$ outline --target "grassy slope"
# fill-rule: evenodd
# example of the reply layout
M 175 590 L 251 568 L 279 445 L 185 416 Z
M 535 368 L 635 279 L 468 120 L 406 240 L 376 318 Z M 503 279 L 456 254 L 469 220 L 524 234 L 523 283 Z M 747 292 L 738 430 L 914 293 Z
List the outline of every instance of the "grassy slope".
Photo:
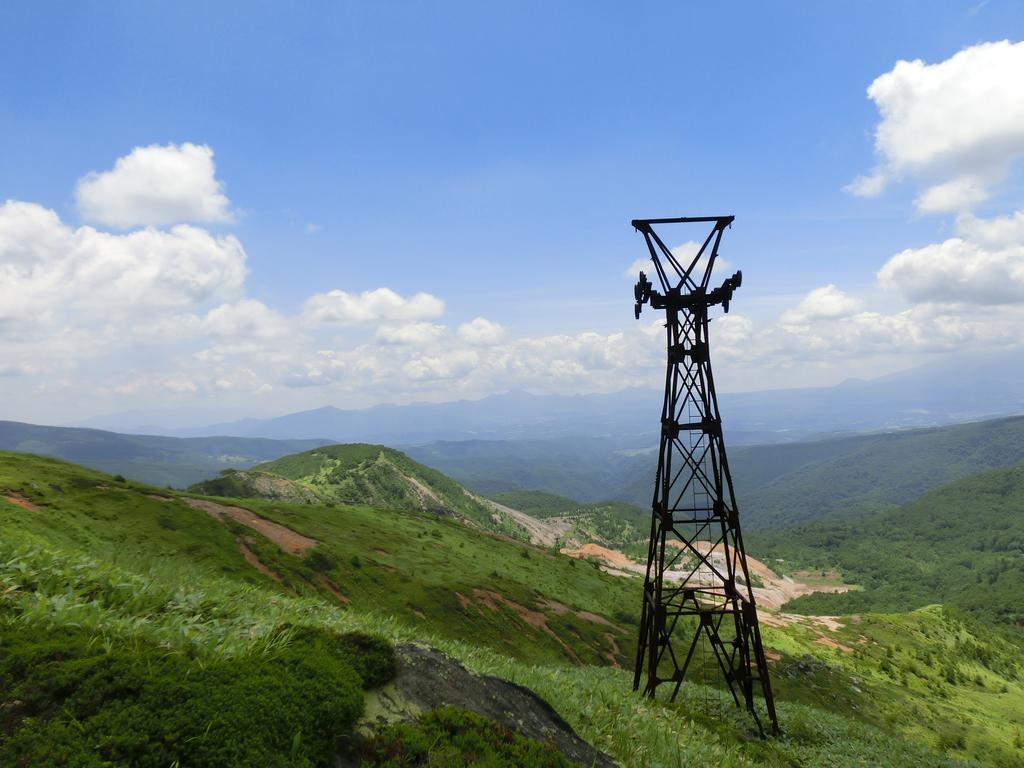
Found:
M 632 586 L 583 563 L 495 535 L 489 535 L 436 515 L 356 506 L 329 506 L 232 499 L 226 503 L 243 506 L 323 543 L 302 558 L 288 554 L 250 530 L 233 523 L 224 524 L 181 501 L 189 495 L 158 491 L 50 459 L 0 453 L 0 489 L 9 489 L 40 507 L 35 513 L 0 500 L 0 529 L 18 531 L 23 540 L 66 548 L 82 547 L 116 563 L 137 564 L 153 560 L 201 569 L 301 595 L 331 594 L 318 579 L 325 575 L 356 608 L 384 610 L 450 636 L 490 646 L 534 662 L 573 658 L 602 663 L 611 655 L 620 663 L 629 663 L 636 601 Z M 235 544 L 239 536 L 282 581 L 281 587 L 249 566 Z M 572 608 L 567 612 L 544 605 L 545 599 Z M 580 617 L 579 612 L 598 614 L 606 624 Z
M 382 507 L 457 516 L 490 529 L 497 527 L 490 509 L 466 492 L 461 485 L 439 472 L 412 460 L 400 452 L 380 445 L 360 444 L 341 444 L 290 455 L 255 466 L 250 473 L 227 473 L 218 478 L 192 487 L 199 492 L 227 495 L 258 496 L 251 481 L 257 475 L 285 478 L 296 484 L 296 498 L 309 495 L 329 503 L 359 503 Z M 519 532 L 510 525 L 506 533 Z
M 1024 464 L 958 480 L 898 508 L 852 522 L 816 522 L 791 530 L 748 536 L 748 544 L 768 556 L 784 558 L 792 563 L 839 567 L 848 582 L 862 585 L 865 589 L 840 595 L 814 594 L 790 603 L 788 607 L 822 613 L 847 613 L 865 610 L 905 610 L 933 602 L 949 602 L 983 617 L 993 617 L 1009 623 L 1024 624 L 1024 514 Z
M 512 612 L 458 612 L 450 591 L 461 584 L 529 599 L 534 588 L 565 604 L 592 609 L 632 606 L 636 583 L 611 580 L 583 565 L 569 562 L 428 516 L 335 507 L 255 505 L 260 511 L 321 540 L 340 566 L 333 574 L 353 601 L 347 610 L 327 601 L 309 584 L 294 597 L 241 563 L 231 531 L 216 533 L 217 522 L 181 504 L 148 498 L 146 489 L 53 461 L 7 455 L 0 457 L 0 486 L 41 505 L 37 513 L 0 500 L 0 600 L 17 621 L 40 627 L 79 626 L 109 648 L 145 641 L 170 649 L 198 649 L 213 656 L 257 653 L 279 641 L 274 629 L 285 624 L 309 624 L 341 631 L 370 631 L 397 640 L 418 639 L 442 647 L 478 671 L 494 673 L 534 688 L 553 703 L 583 736 L 631 765 L 786 765 L 941 764 L 933 749 L 940 746 L 955 757 L 984 756 L 987 764 L 1013 765 L 1020 755 L 1013 742 L 1024 721 L 1018 647 L 998 635 L 933 608 L 907 616 L 864 616 L 859 624 L 849 623 L 839 636 L 852 652 L 825 647 L 807 624 L 765 629 L 766 643 L 779 660 L 773 664 L 786 737 L 765 743 L 747 740 L 747 722 L 713 689 L 687 685 L 679 704 L 652 703 L 629 693 L 629 674 L 611 667 L 573 664 L 539 632 L 528 636 Z M 309 570 L 301 561 L 285 574 L 299 587 Z M 390 535 L 391 549 L 378 559 L 372 549 Z M 486 622 L 500 614 L 509 623 L 494 628 Z M 423 603 L 412 609 L 404 602 L 415 593 Z M 361 564 L 340 567 L 350 552 Z M 285 558 L 270 563 L 285 572 Z

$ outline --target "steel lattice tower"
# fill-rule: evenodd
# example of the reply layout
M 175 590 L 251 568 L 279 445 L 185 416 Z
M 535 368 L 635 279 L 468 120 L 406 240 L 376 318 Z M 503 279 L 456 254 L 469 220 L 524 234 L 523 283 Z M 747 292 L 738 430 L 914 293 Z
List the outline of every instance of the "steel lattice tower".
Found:
M 724 229 L 732 223 L 733 216 L 634 220 L 631 225 L 644 236 L 661 290 L 657 290 L 642 271 L 635 289 L 637 319 L 645 302 L 666 312 L 667 362 L 659 455 L 653 497 L 651 531 L 633 690 L 637 690 L 646 675 L 644 692 L 652 698 L 661 683 L 673 683 L 671 700 L 675 699 L 700 646 L 705 654 L 710 644 L 715 662 L 737 706 L 743 702 L 763 736 L 764 728 L 755 704 L 755 684 L 760 684 L 772 734 L 779 730 L 739 523 L 735 496 L 723 439 L 720 413 L 711 369 L 708 344 L 709 308 L 721 304 L 726 313 L 734 291 L 741 286 L 742 274 L 737 272 L 718 287 L 708 290 Z M 653 225 L 699 223 L 713 226 L 698 253 L 682 259 L 664 244 Z

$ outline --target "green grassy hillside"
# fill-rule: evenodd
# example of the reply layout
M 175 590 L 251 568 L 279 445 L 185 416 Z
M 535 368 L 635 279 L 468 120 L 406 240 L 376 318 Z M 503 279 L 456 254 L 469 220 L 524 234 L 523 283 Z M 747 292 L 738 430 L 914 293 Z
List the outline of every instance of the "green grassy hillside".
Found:
M 210 509 L 244 509 L 317 543 L 300 554 L 280 547 L 252 528 L 224 515 L 221 520 L 199 507 L 193 495 L 159 491 L 49 459 L 0 453 L 0 489 L 8 489 L 8 498 L 0 500 L 0 529 L 19 531 L 23 540 L 66 548 L 84 548 L 115 563 L 136 564 L 157 561 L 276 588 L 286 594 L 322 596 L 338 604 L 366 610 L 385 610 L 442 634 L 502 650 L 528 660 L 630 661 L 636 598 L 628 583 L 604 574 L 592 566 L 496 535 L 489 535 L 435 514 L 349 505 L 290 504 L 253 499 L 209 499 Z M 32 505 L 34 511 L 10 502 L 11 498 Z
M 146 755 L 184 765 L 328 765 L 330 743 L 360 715 L 366 690 L 388 678 L 387 643 L 415 641 L 441 648 L 477 672 L 493 674 L 537 690 L 585 738 L 627 766 L 708 766 L 1017 765 L 1024 754 L 1024 692 L 1019 639 L 935 606 L 905 615 L 864 615 L 832 624 L 766 615 L 764 633 L 777 692 L 784 737 L 763 742 L 752 737 L 748 720 L 715 685 L 687 684 L 676 704 L 646 700 L 630 692 L 631 636 L 640 583 L 605 575 L 591 566 L 426 513 L 353 506 L 214 499 L 161 491 L 41 457 L 0 454 L 0 693 L 0 764 L 149 765 Z M 490 727 L 463 716 L 439 715 L 379 734 L 383 754 L 396 743 L 440 745 L 444 753 L 487 742 Z M 516 742 L 487 765 L 519 765 L 536 748 Z M 323 703 L 318 708 L 295 704 L 307 698 Z
M 938 601 L 958 606 L 981 617 L 992 618 L 1011 624 L 1024 623 L 1024 463 L 1014 467 L 992 471 L 955 481 L 898 508 L 851 521 L 818 522 L 783 531 L 748 536 L 748 543 L 764 554 L 789 561 L 792 566 L 838 567 L 847 581 L 861 585 L 863 589 L 839 595 L 813 594 L 790 603 L 786 608 L 824 613 L 848 613 L 871 610 L 899 611 Z
M 191 491 L 212 495 L 248 498 L 267 498 L 285 501 L 360 504 L 384 508 L 426 512 L 460 518 L 491 530 L 498 530 L 520 538 L 526 538 L 522 530 L 445 475 L 410 459 L 399 451 L 378 445 L 362 444 L 343 444 L 323 447 L 260 464 L 247 471 L 225 471 L 218 477 L 192 486 Z

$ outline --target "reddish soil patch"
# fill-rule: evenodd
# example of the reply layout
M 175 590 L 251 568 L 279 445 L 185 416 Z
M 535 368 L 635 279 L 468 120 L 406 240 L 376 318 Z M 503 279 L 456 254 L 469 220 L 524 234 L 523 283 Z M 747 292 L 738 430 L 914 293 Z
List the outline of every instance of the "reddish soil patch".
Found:
M 824 646 L 849 653 L 853 653 L 853 649 L 833 639 L 829 638 L 824 635 L 819 635 L 815 642 Z
M 378 555 L 385 556 L 387 556 L 391 554 L 391 553 L 383 549 L 377 548 L 376 548 L 372 550 L 372 552 Z
M 765 657 L 768 661 L 773 662 L 778 662 L 782 660 L 782 656 L 778 653 L 770 650 L 765 650 Z
M 578 664 L 582 663 L 576 653 L 548 626 L 546 614 L 538 611 L 533 611 L 507 598 L 499 593 L 477 589 L 474 589 L 473 594 L 475 599 L 486 606 L 494 612 L 499 612 L 501 604 L 511 609 L 527 624 L 542 631 L 557 642 L 571 659 Z
M 463 609 L 468 609 L 472 605 L 472 601 L 467 597 L 459 592 L 455 592 L 456 598 Z
M 287 527 L 262 517 L 250 510 L 239 507 L 224 505 L 205 500 L 187 498 L 183 500 L 191 507 L 202 510 L 218 519 L 229 518 L 258 532 L 290 554 L 301 556 L 304 552 L 318 544 L 317 540 L 305 536 Z
M 576 612 L 577 617 L 586 621 L 610 627 L 615 627 L 612 623 L 603 617 L 593 613 L 581 610 Z
M 592 543 L 588 543 L 577 549 L 564 548 L 560 550 L 561 553 L 572 557 L 579 558 L 595 557 L 600 559 L 612 567 L 626 570 L 635 565 L 631 559 L 623 553 Z
M 4 497 L 10 503 L 32 512 L 39 512 L 40 508 L 35 504 L 21 496 L 17 494 L 9 494 Z
M 564 615 L 570 612 L 571 609 L 567 606 L 552 600 L 543 599 L 538 601 L 537 600 L 537 605 L 543 609 L 548 610 L 557 615 Z
M 147 498 L 166 503 L 173 502 L 175 498 L 167 496 L 155 494 L 146 494 Z
M 246 561 L 260 572 L 277 582 L 282 583 L 281 577 L 262 562 L 254 552 L 250 548 L 247 543 L 241 536 L 236 539 L 236 545 Z
M 348 597 L 342 593 L 338 586 L 331 581 L 325 574 L 319 574 L 316 578 L 316 582 L 322 587 L 327 590 L 343 605 L 349 605 L 350 601 Z
M 609 632 L 604 635 L 605 639 L 609 643 L 611 650 L 610 652 L 605 654 L 605 659 L 606 657 L 614 668 L 621 668 L 617 659 L 621 654 L 621 650 L 617 643 L 613 634 Z

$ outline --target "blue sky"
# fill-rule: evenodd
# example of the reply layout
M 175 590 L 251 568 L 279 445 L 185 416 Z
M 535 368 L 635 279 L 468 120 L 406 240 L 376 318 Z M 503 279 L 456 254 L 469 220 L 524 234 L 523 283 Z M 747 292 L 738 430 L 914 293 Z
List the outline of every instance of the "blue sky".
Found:
M 342 332 L 306 330 L 309 353 L 356 348 L 380 339 L 379 323 L 428 322 L 448 333 L 480 316 L 501 327 L 502 343 L 584 334 L 636 334 L 625 270 L 643 249 L 627 222 L 637 216 L 736 214 L 722 253 L 746 278 L 734 310 L 765 329 L 815 289 L 831 284 L 872 312 L 909 308 L 922 299 L 877 294 L 878 272 L 895 253 L 948 240 L 964 214 L 996 220 L 1022 208 L 1017 139 L 1005 149 L 1005 169 L 986 174 L 986 199 L 925 215 L 914 202 L 929 185 L 957 175 L 937 161 L 923 170 L 891 155 L 893 181 L 875 197 L 855 196 L 842 188 L 879 165 L 879 104 L 865 94 L 869 84 L 903 60 L 937 64 L 974 45 L 1024 37 L 1024 5 L 992 2 L 700 4 L 696 3 L 15 3 L 6 7 L 0 39 L 0 198 L 51 209 L 71 230 L 87 224 L 116 235 L 146 226 L 144 219 L 118 228 L 86 216 L 75 186 L 86 174 L 107 172 L 137 147 L 208 146 L 230 213 L 190 223 L 217 237 L 235 237 L 244 249 L 245 278 L 226 301 L 248 300 L 288 318 L 301 314 L 311 295 L 337 289 L 354 295 L 385 287 L 405 298 L 423 292 L 444 301 L 444 311 L 347 324 Z M 566 365 L 566 376 L 503 369 L 471 382 L 472 359 L 433 366 L 446 376 L 354 380 L 343 371 L 295 386 L 308 359 L 238 361 L 238 351 L 197 358 L 211 343 L 198 335 L 154 343 L 152 334 L 63 361 L 29 362 L 0 379 L 11 418 L 75 419 L 113 410 L 158 405 L 237 405 L 262 414 L 313 405 L 477 396 L 512 386 L 541 391 L 585 391 L 641 381 L 619 375 L 605 358 L 587 369 L 592 350 L 571 361 L 538 359 L 535 365 Z M 723 357 L 723 383 L 733 389 L 871 375 L 956 348 L 870 351 L 810 360 L 793 353 L 781 367 L 762 360 L 754 377 L 740 365 L 742 345 Z M 180 382 L 216 365 L 250 370 L 260 383 L 185 386 Z M 204 317 L 226 297 L 213 293 L 163 318 Z M 37 334 L 39 339 L 97 322 L 78 313 Z M 26 332 L 9 335 L 10 355 L 27 360 Z M 416 367 L 415 350 L 388 348 L 406 363 Z M 69 405 L 66 387 L 89 393 Z M 433 361 L 459 351 L 441 345 Z M 271 346 L 291 347 L 283 330 Z

